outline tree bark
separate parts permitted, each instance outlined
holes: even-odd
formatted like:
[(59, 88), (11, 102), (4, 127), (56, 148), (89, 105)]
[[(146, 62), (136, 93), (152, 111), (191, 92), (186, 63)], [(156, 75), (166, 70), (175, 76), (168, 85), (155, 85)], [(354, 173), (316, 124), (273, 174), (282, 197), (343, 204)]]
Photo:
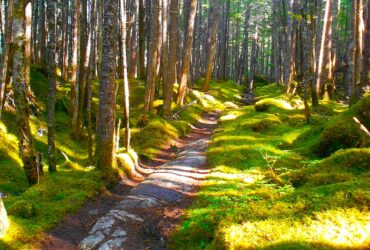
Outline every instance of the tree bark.
[(56, 171), (56, 160), (55, 137), (55, 113), (56, 91), (56, 28), (55, 5), (55, 1), (51, 0), (48, 0), (47, 7), (47, 15), (49, 36), (48, 45), (48, 83), (49, 87), (48, 96), (48, 155), (49, 171), (52, 172)]
[(177, 101), (178, 104), (183, 105), (187, 90), (188, 81), (189, 81), (190, 60), (193, 41), (194, 31), (195, 20), (197, 4), (197, 0), (190, 0), (190, 11), (187, 26), (186, 40), (184, 48), (185, 53), (184, 56), (182, 67), (181, 77), (180, 81), (179, 86)]
[[(122, 51), (123, 55), (122, 56), (122, 60), (121, 62), (123, 66), (122, 68), (123, 72), (122, 73), (123, 77), (122, 100), (122, 104), (124, 113), (125, 135), (124, 142), (124, 146), (127, 152), (129, 152), (130, 148), (130, 136), (129, 113), (129, 89), (128, 72), (127, 65), (126, 42), (126, 15), (125, 11), (124, 0), (120, 0), (121, 12), (120, 18), (121, 20), (121, 25), (122, 47), (123, 45)], [(119, 131), (116, 132), (119, 133)]]
[(8, 0), (7, 13), (6, 12), (7, 18), (7, 22), (5, 34), (5, 42), (4, 46), (5, 48), (3, 52), (1, 60), (2, 60), (2, 67), (0, 71), (0, 119), (1, 119), (3, 107), (5, 102), (5, 98), (6, 86), (7, 81), (6, 80), (9, 69), (11, 66), (9, 62), (10, 57), (9, 59), (11, 48), (11, 43), (13, 34), (12, 30), (13, 24), (13, 0)]
[(145, 79), (146, 75), (145, 58), (145, 13), (144, 0), (139, 0), (139, 65), (140, 77), (141, 79)]
[(151, 36), (148, 66), (148, 72), (146, 88), (145, 94), (144, 105), (144, 112), (152, 112), (153, 110), (154, 97), (155, 97), (156, 82), (158, 78), (158, 71), (160, 62), (161, 44), (161, 34), (160, 30), (161, 14), (161, 0), (155, 0), (151, 2), (153, 9), (151, 23)]
[(116, 60), (118, 31), (117, 27), (118, 19), (117, 21), (118, 1), (116, 0), (105, 0), (103, 5), (104, 9), (103, 14), (103, 30), (102, 35), (103, 39), (102, 50), (102, 63), (99, 78), (99, 102), (98, 119), (96, 152), (97, 158), (97, 167), (102, 170), (104, 179), (110, 183), (114, 180), (113, 170), (115, 163), (115, 129), (116, 107), (116, 84), (115, 80), (116, 66)]
[(24, 30), (25, 13), (27, 2), (26, 0), (13, 0), (13, 30), (14, 40), (12, 45), (14, 50), (13, 73), (13, 83), (14, 99), (16, 107), (16, 119), (19, 131), (19, 150), (25, 172), (30, 185), (38, 183), (38, 172), (36, 159), (36, 155), (34, 149), (33, 138), (29, 123), (29, 109), (27, 97), (26, 71), (25, 58), (26, 54), (25, 49), (25, 28)]
[(71, 74), (70, 80), (71, 84), (71, 88), (70, 99), (71, 103), (70, 112), (71, 127), (73, 131), (75, 131), (77, 126), (78, 108), (78, 90), (77, 75), (78, 53), (78, 43), (79, 9), (79, 0), (73, 0), (73, 17), (72, 24), (73, 22), (72, 35), (72, 51)]
[[(322, 71), (324, 66), (323, 64), (324, 58), (327, 48), (327, 40), (329, 29), (330, 21), (329, 21), (332, 17), (332, 0), (327, 0), (325, 10), (324, 22), (323, 27), (321, 39), (321, 43), (319, 55), (319, 59), (317, 67), (316, 78), (316, 83), (315, 88), (316, 94), (319, 98), (321, 95), (321, 85)], [(316, 102), (315, 105), (317, 104)]]
[(203, 92), (207, 92), (209, 89), (215, 62), (217, 40), (218, 26), (218, 20), (220, 8), (220, 4), (219, 0), (215, 0), (212, 7), (212, 17), (209, 34), (208, 43), (209, 50), (208, 57), (207, 67), (205, 76), (205, 80), (203, 88)]
[(167, 54), (169, 59), (168, 64), (167, 70), (168, 74), (164, 83), (164, 89), (163, 93), (164, 99), (164, 115), (167, 119), (171, 114), (171, 106), (173, 99), (173, 89), (174, 85), (177, 81), (177, 69), (178, 59), (177, 55), (178, 45), (179, 8), (177, 0), (170, 0), (169, 9), (169, 41), (168, 50)]

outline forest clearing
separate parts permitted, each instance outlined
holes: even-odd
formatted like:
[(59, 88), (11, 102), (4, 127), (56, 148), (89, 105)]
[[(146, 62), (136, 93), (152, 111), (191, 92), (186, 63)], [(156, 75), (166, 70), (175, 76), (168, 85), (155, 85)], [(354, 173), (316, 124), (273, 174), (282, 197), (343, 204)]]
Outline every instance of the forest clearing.
[(370, 249), (370, 1), (366, 0), (21, 0), (0, 0), (0, 249), (41, 249), (45, 250), (64, 249), (98, 250), (115, 249), (186, 249)]

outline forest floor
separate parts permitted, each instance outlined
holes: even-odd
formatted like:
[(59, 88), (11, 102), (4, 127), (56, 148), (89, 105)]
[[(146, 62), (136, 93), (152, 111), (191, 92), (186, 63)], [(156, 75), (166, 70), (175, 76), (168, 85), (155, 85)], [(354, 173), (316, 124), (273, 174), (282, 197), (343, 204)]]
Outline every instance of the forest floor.
[(219, 113), (205, 113), (197, 125), (193, 127), (189, 134), (180, 140), (172, 141), (167, 149), (162, 151), (155, 159), (144, 161), (141, 166), (148, 174), (145, 181), (138, 183), (128, 180), (123, 181), (113, 189), (111, 194), (104, 194), (93, 201), (88, 202), (76, 213), (65, 218), (63, 222), (53, 229), (47, 232), (42, 249), (77, 249), (79, 245), (83, 249), (89, 249), (109, 247), (109, 249), (124, 247), (124, 249), (167, 249), (167, 242), (180, 223), (184, 211), (192, 202), (200, 183), (205, 179), (209, 171), (204, 168), (206, 161), (206, 152), (211, 135), (217, 124)]

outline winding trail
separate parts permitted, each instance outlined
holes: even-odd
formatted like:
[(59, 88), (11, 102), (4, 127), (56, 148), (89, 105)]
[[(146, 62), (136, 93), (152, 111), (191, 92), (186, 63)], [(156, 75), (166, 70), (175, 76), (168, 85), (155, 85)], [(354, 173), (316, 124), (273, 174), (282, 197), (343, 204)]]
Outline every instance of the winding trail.
[(84, 250), (97, 249), (101, 250), (114, 249), (166, 249), (164, 238), (162, 237), (161, 227), (172, 227), (169, 225), (165, 226), (166, 220), (172, 213), (176, 212), (176, 207), (186, 200), (186, 196), (191, 196), (209, 171), (203, 169), (207, 160), (205, 155), (213, 125), (217, 123), (216, 117), (212, 116), (205, 116), (200, 123), (198, 128), (194, 127), (188, 139), (194, 139), (191, 143), (186, 144), (174, 160), (160, 166), (156, 169), (142, 182), (130, 191), (128, 195), (115, 207), (97, 221), (88, 234), (79, 244), (79, 248)]
[[(190, 205), (199, 186), (209, 172), (205, 167), (207, 163), (206, 153), (211, 135), (217, 124), (218, 113), (205, 114), (189, 134), (178, 143), (179, 147), (176, 158), (151, 169), (146, 168), (150, 173), (143, 182), (138, 184), (123, 196), (119, 202), (115, 202), (105, 213), (97, 218), (95, 223), (88, 225), (87, 231), (77, 243), (71, 245), (73, 249), (94, 250), (123, 249), (127, 250), (154, 249), (167, 249), (169, 237), (180, 223), (184, 208)], [(96, 208), (90, 208), (89, 213), (95, 213)], [(69, 246), (63, 249), (71, 249)]]

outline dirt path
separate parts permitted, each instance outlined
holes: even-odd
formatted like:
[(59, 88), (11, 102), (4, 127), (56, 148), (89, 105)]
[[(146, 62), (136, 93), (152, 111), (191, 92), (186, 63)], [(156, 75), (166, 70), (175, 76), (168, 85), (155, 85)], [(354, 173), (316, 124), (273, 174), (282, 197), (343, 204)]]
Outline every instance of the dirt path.
[(112, 249), (165, 249), (170, 235), (179, 224), (184, 209), (190, 205), (201, 181), (205, 178), (209, 171), (204, 168), (206, 161), (205, 154), (211, 134), (217, 124), (217, 114), (205, 114), (197, 126), (192, 128), (192, 132), (183, 139), (175, 142), (178, 149), (177, 154), (173, 154), (168, 150), (164, 151), (157, 159), (143, 163), (142, 168), (150, 173), (142, 183), (135, 183), (128, 181), (116, 188), (111, 195), (104, 195), (96, 201), (86, 204), (77, 214), (67, 217), (65, 221), (47, 234), (43, 249), (97, 249), (101, 250)]

